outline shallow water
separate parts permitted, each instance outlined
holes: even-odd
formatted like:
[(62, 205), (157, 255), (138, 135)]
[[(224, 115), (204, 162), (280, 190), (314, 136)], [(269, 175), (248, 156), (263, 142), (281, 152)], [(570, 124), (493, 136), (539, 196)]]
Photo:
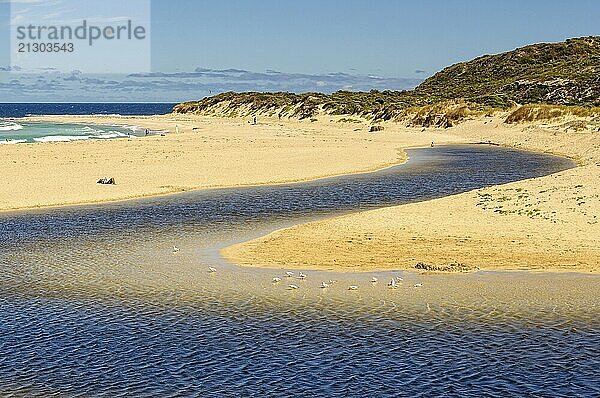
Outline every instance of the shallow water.
[(0, 118), (0, 145), (7, 144), (14, 144), (38, 142), (63, 142), (78, 141), (94, 139), (104, 139), (129, 138), (144, 135), (144, 130), (138, 127), (125, 128), (120, 126), (81, 124), (55, 123), (41, 122), (25, 122)]
[[(344, 274), (309, 272), (307, 279), (287, 278), (273, 285), (270, 278), (283, 275), (281, 270), (237, 268), (218, 257), (219, 247), (285, 226), (332, 214), (441, 196), (487, 185), (543, 175), (574, 166), (567, 159), (485, 146), (465, 146), (412, 150), (410, 163), (380, 172), (321, 180), (309, 183), (199, 192), (114, 204), (0, 215), (0, 394), (76, 396), (354, 396), (483, 396), (487, 395), (600, 396), (596, 370), (600, 364), (600, 310), (598, 306), (600, 277), (575, 274), (484, 273), (432, 276), (403, 272)], [(405, 277), (398, 289), (387, 289), (387, 280), (396, 274)], [(320, 282), (329, 279), (339, 280), (328, 289), (319, 289)], [(360, 286), (356, 291), (346, 290), (351, 283)], [(300, 289), (288, 290), (288, 284), (297, 284)], [(368, 282), (374, 274), (380, 281)], [(209, 274), (209, 265), (218, 270)]]

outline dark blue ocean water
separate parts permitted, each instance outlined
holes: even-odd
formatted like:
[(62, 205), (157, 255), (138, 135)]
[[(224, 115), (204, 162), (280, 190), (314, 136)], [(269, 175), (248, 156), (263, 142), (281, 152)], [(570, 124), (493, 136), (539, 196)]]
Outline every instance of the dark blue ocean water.
[(12, 118), (23, 117), (30, 115), (64, 115), (62, 114), (75, 115), (104, 114), (110, 115), (112, 114), (127, 115), (153, 115), (170, 113), (175, 103), (0, 103), (0, 117)]

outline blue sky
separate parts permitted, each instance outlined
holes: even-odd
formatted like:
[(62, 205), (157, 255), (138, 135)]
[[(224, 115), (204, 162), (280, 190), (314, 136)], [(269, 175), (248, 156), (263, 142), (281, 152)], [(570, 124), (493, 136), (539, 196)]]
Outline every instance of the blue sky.
[[(88, 101), (97, 98), (108, 101), (134, 100), (177, 101), (197, 98), (224, 90), (247, 90), (334, 91), (338, 89), (408, 89), (447, 65), (481, 55), (502, 52), (530, 43), (562, 41), (566, 38), (600, 34), (600, 0), (558, 1), (554, 0), (504, 1), (447, 0), (396, 1), (390, 0), (306, 0), (302, 1), (246, 0), (151, 0), (151, 68), (154, 74), (138, 75), (99, 75), (46, 73), (26, 76), (0, 71), (0, 101)], [(0, 0), (0, 67), (10, 65), (10, 8), (7, 0)], [(35, 4), (36, 0), (17, 0)], [(247, 71), (222, 71), (233, 68)]]
[(395, 1), (391, 0), (306, 0), (302, 1), (244, 0), (195, 1), (191, 0), (154, 0), (153, 5), (153, 66), (158, 70), (177, 69), (188, 70), (197, 66), (220, 68), (234, 67), (258, 71), (269, 69), (307, 73), (342, 72), (380, 75), (390, 77), (414, 77), (416, 69), (431, 74), (447, 65), (488, 53), (502, 52), (527, 44), (544, 41), (561, 41), (570, 37), (600, 34), (600, 0), (526, 0), (446, 0)]

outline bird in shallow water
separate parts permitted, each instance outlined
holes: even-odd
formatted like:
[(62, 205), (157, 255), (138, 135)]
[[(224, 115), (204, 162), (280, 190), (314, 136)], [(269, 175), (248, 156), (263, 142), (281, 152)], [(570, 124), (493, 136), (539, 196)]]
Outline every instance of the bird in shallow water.
[(349, 287), (348, 285), (348, 290), (357, 290), (358, 288), (358, 286), (356, 285), (350, 285)]
[(374, 276), (371, 278), (371, 282), (374, 283), (376, 283), (378, 280), (378, 278)]
[(215, 273), (217, 271), (216, 268), (212, 267), (209, 267), (208, 270), (209, 273)]
[(292, 277), (294, 274), (295, 273), (291, 271), (287, 271), (286, 273), (285, 271), (285, 276), (288, 277)]
[(275, 283), (277, 283), (281, 281), (282, 279), (278, 277), (274, 277), (273, 279), (272, 277), (272, 282)]
[(300, 279), (304, 279), (308, 276), (302, 272), (300, 272), (298, 278)]
[(413, 285), (415, 286), (413, 287), (418, 288), (423, 286), (423, 284), (421, 283), (417, 283)]
[(397, 288), (397, 282), (395, 278), (392, 278), (390, 282), (388, 283), (388, 287), (393, 288), (393, 289)]
[(331, 286), (331, 284), (329, 283), (327, 283), (323, 281), (321, 284), (320, 288), (327, 288)]
[(171, 252), (176, 253), (180, 250), (179, 249), (177, 246), (173, 246), (173, 251)]
[(289, 284), (291, 285), (288, 285), (288, 289), (291, 290), (299, 289), (299, 286), (293, 284)]

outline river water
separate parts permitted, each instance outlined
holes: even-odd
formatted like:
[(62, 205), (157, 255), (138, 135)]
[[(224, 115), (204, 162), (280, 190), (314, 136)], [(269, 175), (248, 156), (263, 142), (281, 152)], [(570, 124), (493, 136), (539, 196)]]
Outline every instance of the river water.
[[(285, 278), (282, 270), (238, 268), (218, 256), (221, 247), (297, 223), (341, 213), (438, 197), (490, 185), (550, 174), (574, 166), (572, 161), (558, 157), (480, 145), (441, 147), (409, 150), (410, 162), (386, 170), (297, 184), (204, 191), (119, 203), (2, 214), (0, 222), (0, 395), (27, 396), (344, 396), (578, 396), (599, 396), (600, 336), (600, 278), (591, 275), (476, 272), (471, 274), (429, 275), (397, 271), (345, 274), (309, 271), (306, 279)], [(386, 280), (399, 275), (405, 278), (398, 289), (387, 289)], [(339, 280), (327, 290), (318, 288), (322, 280)], [(275, 275), (284, 278), (279, 284), (270, 282)], [(346, 290), (349, 284), (358, 285), (358, 290)], [(374, 275), (382, 282), (369, 282)], [(287, 290), (288, 283), (300, 288)]]

